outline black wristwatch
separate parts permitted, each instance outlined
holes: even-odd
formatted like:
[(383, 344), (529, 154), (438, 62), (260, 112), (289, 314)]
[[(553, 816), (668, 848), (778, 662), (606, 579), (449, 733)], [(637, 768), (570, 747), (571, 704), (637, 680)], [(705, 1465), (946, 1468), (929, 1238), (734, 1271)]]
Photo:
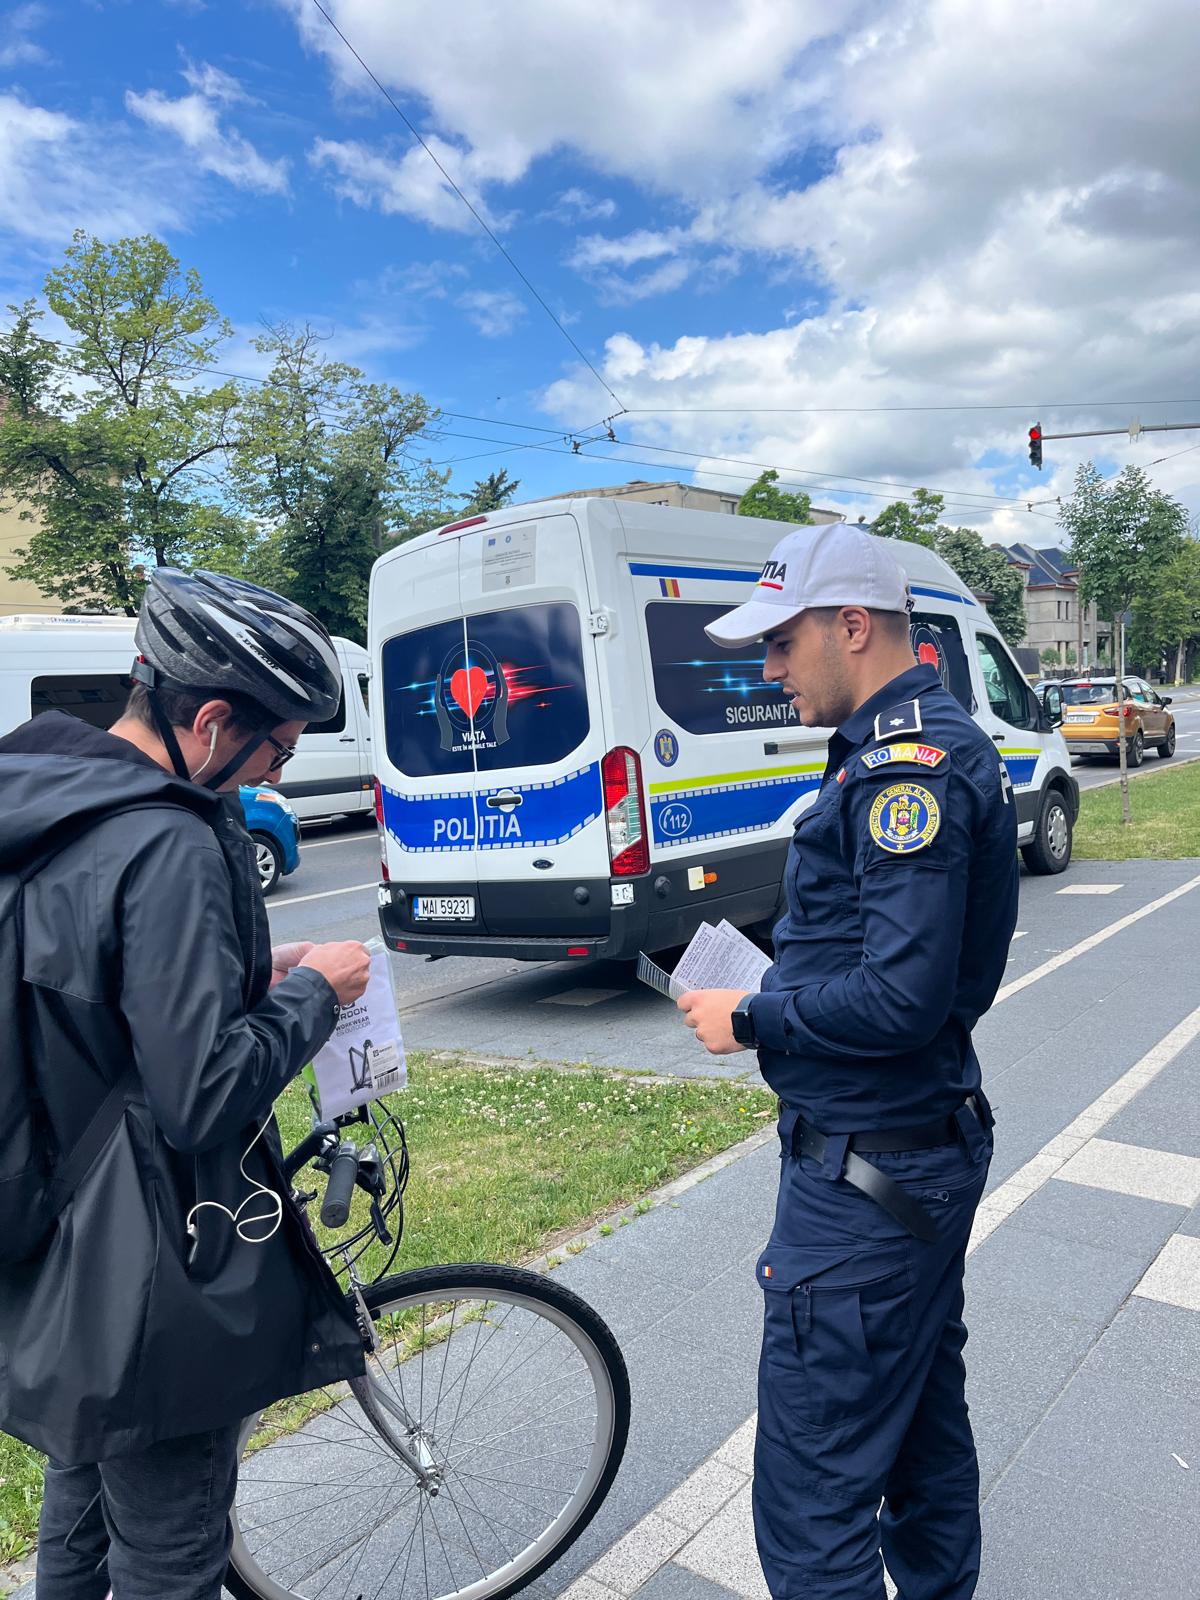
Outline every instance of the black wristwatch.
[(736, 1042), (746, 1048), (757, 1048), (758, 1042), (751, 1010), (753, 995), (746, 995), (731, 1012), (732, 1033)]

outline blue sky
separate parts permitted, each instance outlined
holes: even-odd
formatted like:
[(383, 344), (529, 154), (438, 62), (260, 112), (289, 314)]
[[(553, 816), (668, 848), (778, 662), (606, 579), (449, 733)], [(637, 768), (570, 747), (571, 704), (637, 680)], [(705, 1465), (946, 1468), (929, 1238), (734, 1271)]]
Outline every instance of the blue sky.
[[(577, 0), (458, 1), (327, 0), (331, 14), (449, 167), (602, 377), (598, 382), (454, 195), (310, 1), (39, 0), (7, 8), (0, 26), (0, 276), (9, 301), (34, 292), (76, 225), (103, 235), (155, 231), (192, 267), (238, 330), (222, 365), (260, 371), (249, 341), (261, 319), (306, 321), (329, 335), (329, 351), (427, 398), (447, 414), (431, 457), (455, 462), (455, 488), (504, 465), (522, 484), (521, 498), (637, 477), (691, 479), (738, 488), (766, 461), (825, 503), (864, 515), (918, 483), (946, 489), (955, 516), (993, 537), (1055, 540), (1053, 502), (1088, 452), (1114, 468), (1186, 446), (1179, 434), (1124, 447), (1051, 446), (1040, 478), (1024, 460), (1027, 427), (1125, 426), (1132, 399), (1164, 401), (1144, 422), (1188, 415), (1200, 345), (1193, 286), (1199, 212), (1188, 6), (1157, 0), (1135, 28), (1094, 25), (1104, 6), (1073, 0), (1039, 23), (1036, 59), (1004, 6), (851, 2), (837, 13), (805, 0), (623, 0), (605, 9)], [(1198, 454), (1155, 468), (1156, 481), (1200, 504)], [(591, 444), (581, 461), (562, 441), (619, 410), (618, 446)], [(1059, 89), (1067, 64), (1079, 91), (1069, 107)], [(504, 446), (538, 439), (564, 454)], [(1026, 405), (1071, 402), (1031, 416)]]

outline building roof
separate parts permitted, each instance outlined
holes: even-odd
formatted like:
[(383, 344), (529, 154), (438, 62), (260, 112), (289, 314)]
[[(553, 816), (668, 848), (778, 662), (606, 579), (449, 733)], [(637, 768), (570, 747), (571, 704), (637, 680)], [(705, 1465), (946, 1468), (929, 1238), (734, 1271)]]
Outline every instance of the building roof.
[(1074, 576), (1076, 569), (1068, 552), (1058, 547), (1035, 548), (1023, 543), (1001, 548), (1011, 564), (1023, 567), (1030, 571), (1029, 587), (1059, 587), (1073, 589), (1077, 587)]

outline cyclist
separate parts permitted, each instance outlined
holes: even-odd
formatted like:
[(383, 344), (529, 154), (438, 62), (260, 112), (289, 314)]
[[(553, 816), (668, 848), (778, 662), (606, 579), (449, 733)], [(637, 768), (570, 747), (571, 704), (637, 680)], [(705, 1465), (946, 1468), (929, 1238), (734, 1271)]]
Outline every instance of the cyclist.
[(308, 721), (329, 718), (340, 700), (338, 660), (326, 630), (298, 605), (234, 578), (162, 569), (153, 572), (137, 624), (134, 684), (124, 715), (107, 733), (60, 712), (40, 715), (0, 741), (0, 872), (27, 871), (30, 860), (47, 857), (23, 891), (21, 993), (0, 995), (4, 1040), (21, 1029), (53, 1151), (72, 1149), (114, 1084), (127, 1083), (126, 1105), (33, 1259), (0, 1269), (0, 1427), (47, 1453), (37, 1579), (39, 1600), (173, 1600), (218, 1600), (227, 1559), (240, 1419), (265, 1404), (362, 1371), (364, 1348), (353, 1318), (283, 1182), (272, 1102), (333, 1031), (338, 1011), (365, 991), (370, 958), (357, 941), (271, 948), (251, 842), (240, 820), (235, 789), (277, 776)]

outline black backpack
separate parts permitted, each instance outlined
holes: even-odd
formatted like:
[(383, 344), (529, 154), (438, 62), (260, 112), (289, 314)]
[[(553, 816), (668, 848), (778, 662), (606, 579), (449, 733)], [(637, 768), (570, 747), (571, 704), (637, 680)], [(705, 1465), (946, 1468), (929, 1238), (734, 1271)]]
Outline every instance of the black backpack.
[[(48, 1123), (28, 1047), (28, 988), (23, 976), (23, 899), (26, 884), (66, 847), (103, 818), (97, 815), (55, 844), (54, 848), (13, 873), (0, 872), (0, 1032), (3, 1036), (0, 1064), (0, 1265), (22, 1262), (37, 1254), (70, 1197), (124, 1116), (126, 1105), (139, 1080), (131, 1064), (100, 1101), (76, 1144), (68, 1150), (57, 1149)], [(142, 808), (126, 805), (117, 811)]]

